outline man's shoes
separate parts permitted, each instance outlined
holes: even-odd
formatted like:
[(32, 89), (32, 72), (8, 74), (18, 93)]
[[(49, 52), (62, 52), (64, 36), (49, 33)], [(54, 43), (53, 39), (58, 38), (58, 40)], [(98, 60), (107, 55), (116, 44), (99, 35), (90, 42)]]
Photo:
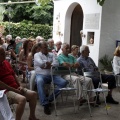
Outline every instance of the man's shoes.
[(120, 103), (116, 101), (111, 97), (113, 96), (109, 95), (106, 97), (106, 102), (109, 103), (114, 104), (118, 104)]
[(44, 112), (46, 115), (50, 115), (51, 113), (49, 106), (49, 104), (46, 104), (44, 107)]

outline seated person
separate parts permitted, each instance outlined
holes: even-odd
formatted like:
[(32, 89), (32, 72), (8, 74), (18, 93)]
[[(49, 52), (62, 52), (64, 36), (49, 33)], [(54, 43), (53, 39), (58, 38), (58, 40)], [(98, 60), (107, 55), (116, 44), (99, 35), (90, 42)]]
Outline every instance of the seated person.
[(59, 55), (61, 52), (61, 48), (62, 42), (61, 41), (57, 41), (55, 44), (55, 49), (52, 50), (52, 51), (54, 54)]
[(29, 120), (39, 120), (37, 119), (36, 119), (35, 115), (35, 111), (37, 99), (37, 95), (36, 92), (32, 91), (26, 89), (21, 87), (12, 68), (9, 62), (5, 60), (5, 52), (3, 48), (1, 46), (0, 48), (0, 89), (5, 89), (7, 90), (6, 93), (7, 96), (12, 102), (17, 104), (16, 111), (16, 120), (21, 120), (24, 110), (26, 102), (27, 101), (29, 101), (30, 111)]
[(7, 51), (10, 51), (11, 53), (11, 59), (14, 60), (16, 59), (16, 54), (14, 50), (15, 50), (16, 44), (14, 40), (10, 40), (10, 43), (7, 47)]
[(71, 55), (77, 59), (78, 57), (79, 50), (79, 46), (75, 45), (72, 45), (71, 47), (71, 51), (70, 55)]
[(19, 62), (18, 60), (19, 66), (19, 70), (22, 72), (23, 78), (22, 82), (25, 82), (25, 76), (26, 74), (25, 73), (26, 71), (27, 59), (28, 56), (31, 51), (33, 44), (32, 40), (30, 39), (26, 40), (23, 44), (23, 47), (20, 52), (19, 55)]
[(53, 49), (55, 49), (54, 42), (55, 41), (51, 38), (49, 39), (48, 39), (47, 43), (48, 41), (48, 51), (51, 52), (52, 52)]
[[(81, 69), (85, 68), (89, 71), (91, 72), (96, 71), (98, 71), (98, 68), (95, 64), (92, 58), (89, 57), (89, 52), (90, 54), (89, 47), (85, 45), (84, 45), (80, 47), (80, 51), (81, 55), (77, 60), (79, 64), (80, 62), (80, 66), (79, 69)], [(119, 104), (119, 102), (115, 101), (112, 97), (112, 91), (115, 87), (116, 89), (116, 84), (115, 77), (113, 75), (109, 75), (101, 74), (103, 84), (104, 83), (108, 83), (108, 89), (111, 91), (109, 91), (107, 96), (106, 98), (106, 102), (109, 103), (115, 104)], [(98, 85), (100, 80), (97, 76), (97, 79), (96, 77), (92, 77), (92, 80), (95, 88), (98, 88)], [(99, 100), (99, 95), (98, 98)]]
[[(34, 66), (36, 74), (36, 80), (38, 93), (41, 105), (44, 106), (44, 113), (48, 115), (52, 114), (51, 113), (50, 109), (49, 108), (49, 102), (52, 102), (53, 100), (53, 94), (49, 96), (49, 98), (46, 97), (44, 87), (45, 84), (50, 84), (52, 79), (51, 78), (51, 73), (50, 75), (51, 67), (51, 66), (55, 64), (55, 65), (59, 65), (57, 60), (55, 59), (55, 55), (53, 53), (49, 52), (48, 51), (48, 47), (46, 42), (44, 41), (42, 41), (40, 42), (41, 46), (41, 51), (39, 52), (34, 55)], [(66, 86), (68, 82), (59, 76), (58, 75), (54, 75), (53, 77), (54, 83), (58, 88), (62, 88)], [(59, 90), (55, 90), (55, 96), (57, 97), (60, 93), (60, 91)]]
[[(71, 76), (72, 80), (72, 82), (75, 88), (77, 88), (76, 94), (78, 99), (80, 102), (80, 104), (82, 100), (83, 101), (81, 97), (82, 95), (82, 85), (81, 85), (84, 79), (84, 77), (80, 75), (78, 76), (75, 72), (75, 69), (79, 67), (81, 65), (77, 62), (76, 58), (69, 54), (70, 50), (70, 48), (69, 44), (65, 43), (63, 43), (61, 47), (62, 51), (62, 53), (58, 56), (58, 60), (60, 64), (61, 65), (67, 68), (70, 68), (68, 67), (72, 68), (73, 72), (74, 72)], [(89, 90), (94, 88), (92, 81), (92, 79), (87, 77), (85, 77), (85, 82), (86, 86), (88, 89)], [(62, 77), (65, 78), (63, 79), (70, 80), (70, 75), (66, 75)], [(92, 98), (93, 98), (95, 94), (93, 92), (89, 92), (92, 94), (88, 95)]]
[(27, 67), (29, 76), (27, 77), (31, 77), (29, 79), (29, 86), (30, 90), (34, 90), (35, 84), (35, 76), (36, 74), (34, 68), (34, 54), (38, 52), (40, 52), (40, 44), (38, 43), (34, 45), (33, 46), (30, 53), (28, 55), (27, 59), (27, 63), (28, 69)]
[(113, 61), (113, 66), (114, 72), (116, 75), (120, 75), (120, 46), (119, 46), (115, 49)]
[(5, 38), (1, 36), (0, 37), (0, 46), (5, 50), (6, 50), (6, 46), (4, 44), (5, 42)]
[(15, 120), (15, 117), (14, 119), (13, 114), (10, 108), (6, 95), (5, 96), (4, 91), (1, 91), (0, 92), (2, 94), (1, 92), (3, 92), (3, 95), (4, 96), (0, 96), (0, 119), (3, 120)]

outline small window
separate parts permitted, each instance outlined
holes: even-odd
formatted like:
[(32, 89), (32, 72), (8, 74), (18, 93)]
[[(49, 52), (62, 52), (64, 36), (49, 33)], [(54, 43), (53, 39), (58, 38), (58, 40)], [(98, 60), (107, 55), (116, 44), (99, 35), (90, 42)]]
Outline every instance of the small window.
[(93, 45), (94, 43), (94, 32), (88, 32), (87, 35), (87, 44), (89, 44)]

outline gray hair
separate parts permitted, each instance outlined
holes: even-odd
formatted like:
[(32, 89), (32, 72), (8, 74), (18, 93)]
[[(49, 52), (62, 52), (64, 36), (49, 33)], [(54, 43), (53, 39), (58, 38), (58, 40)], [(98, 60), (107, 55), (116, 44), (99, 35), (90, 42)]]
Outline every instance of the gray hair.
[(12, 39), (12, 35), (7, 35), (6, 38), (7, 41), (9, 37), (10, 38)]
[(14, 39), (17, 40), (21, 40), (21, 37), (18, 36)]
[(44, 40), (45, 39), (41, 36), (37, 36), (36, 38), (36, 42), (39, 43), (39, 42)]
[(82, 45), (81, 47), (80, 45), (80, 53), (82, 53), (85, 49), (85, 48), (89, 46), (86, 45)]
[(48, 39), (47, 43), (48, 41), (48, 43), (52, 41), (55, 41), (51, 38), (49, 39)]
[(70, 45), (68, 43), (64, 43), (61, 45), (61, 49), (63, 49), (66, 45)]
[(60, 41), (58, 41), (54, 44), (56, 45), (60, 43), (62, 46), (62, 42)]

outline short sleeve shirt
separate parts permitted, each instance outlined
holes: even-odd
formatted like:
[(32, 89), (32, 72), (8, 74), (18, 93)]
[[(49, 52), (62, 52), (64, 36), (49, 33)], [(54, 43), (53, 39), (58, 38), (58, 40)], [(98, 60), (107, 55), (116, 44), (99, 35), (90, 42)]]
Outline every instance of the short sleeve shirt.
[(17, 89), (19, 87), (15, 80), (14, 75), (15, 77), (15, 74), (9, 62), (5, 60), (5, 62), (4, 60), (1, 66), (0, 64), (0, 81), (8, 85), (9, 86), (10, 86)]
[(69, 55), (67, 56), (62, 53), (62, 55), (61, 53), (58, 57), (58, 60), (60, 64), (61, 65), (66, 62), (72, 64), (73, 64), (77, 62), (75, 58), (71, 55)]

